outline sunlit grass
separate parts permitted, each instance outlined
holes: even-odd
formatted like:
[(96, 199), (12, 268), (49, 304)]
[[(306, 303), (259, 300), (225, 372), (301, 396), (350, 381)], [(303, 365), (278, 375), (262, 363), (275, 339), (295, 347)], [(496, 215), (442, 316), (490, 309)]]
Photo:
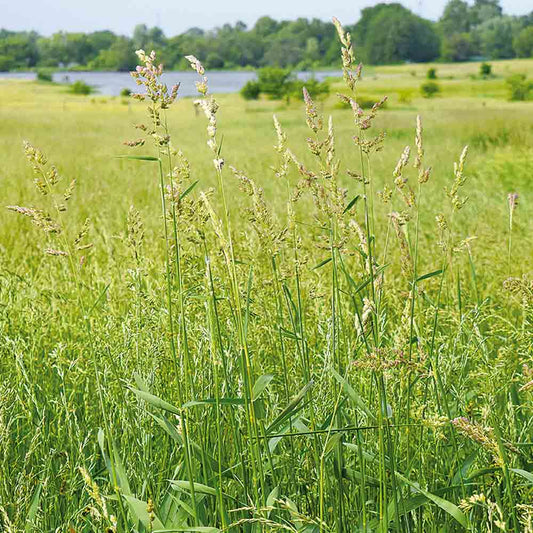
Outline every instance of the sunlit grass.
[[(51, 236), (12, 211), (0, 210), (0, 377), (0, 527), (10, 531), (247, 531), (453, 531), (518, 530), (532, 511), (531, 397), (533, 385), (531, 184), (532, 104), (506, 101), (506, 73), (532, 70), (533, 61), (493, 62), (495, 79), (474, 79), (480, 64), (436, 65), (442, 92), (436, 99), (422, 99), (419, 89), (429, 65), (372, 68), (358, 85), (363, 96), (390, 97), (366, 135), (386, 131), (384, 149), (366, 157), (352, 137), (362, 135), (351, 110), (338, 108), (334, 93), (346, 89), (335, 81), (331, 97), (315, 106), (324, 119), (324, 129), (310, 131), (302, 102), (244, 101), (237, 95), (220, 95), (214, 147), (206, 145), (206, 117), (184, 98), (162, 113), (158, 134), (168, 134), (190, 164), (190, 176), (180, 154), (168, 153), (166, 143), (155, 148), (149, 135), (146, 144), (133, 150), (122, 143), (145, 135), (131, 126), (148, 121), (145, 104), (120, 98), (70, 95), (61, 86), (12, 81), (0, 83), (0, 183), (4, 205), (46, 208), (51, 196), (37, 193), (21, 144), (25, 138), (40, 148), (64, 178), (53, 190), (60, 193), (74, 177), (78, 181), (66, 212), (55, 213), (73, 237), (88, 217), (90, 250)], [(423, 116), (423, 169), (432, 166), (429, 182), (418, 184), (419, 169), (414, 169), (416, 115)], [(411, 145), (411, 159), (402, 171), (415, 195), (411, 206), (402, 201), (402, 180), (395, 187), (393, 172), (406, 145)], [(70, 259), (42, 254), (49, 242), (69, 247)], [(463, 208), (455, 209), (444, 189), (452, 190), (454, 179), (459, 184), (457, 201), (469, 197)], [(334, 129), (335, 158), (328, 159), (332, 143), (326, 124), (330, 114)], [(470, 147), (464, 170), (453, 168), (466, 144)], [(520, 195), (510, 226), (508, 193)], [(323, 142), (318, 158), (309, 152), (307, 138)], [(161, 204), (160, 183), (176, 189)], [(287, 138), (278, 138), (272, 122), (274, 112)], [(379, 199), (386, 186), (394, 192), (390, 204)], [(226, 161), (219, 174), (212, 160)], [(291, 201), (298, 183), (303, 196)]]

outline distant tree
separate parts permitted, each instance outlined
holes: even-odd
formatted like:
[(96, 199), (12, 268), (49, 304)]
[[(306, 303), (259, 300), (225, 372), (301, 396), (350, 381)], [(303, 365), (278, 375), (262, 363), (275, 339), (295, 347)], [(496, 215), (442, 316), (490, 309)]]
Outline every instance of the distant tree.
[(366, 57), (369, 62), (373, 64), (393, 63), (401, 61), (409, 61), (420, 62), (432, 60), (439, 56), (440, 41), (432, 23), (417, 16), (400, 4), (378, 4), (377, 6), (363, 10), (363, 15), (361, 19), (362, 25), (357, 24), (354, 29), (358, 40), (362, 39)]
[(183, 35), (193, 37), (202, 37), (205, 35), (205, 31), (202, 29), (197, 27), (193, 27), (185, 31)]
[(266, 65), (278, 67), (285, 67), (295, 65), (302, 61), (304, 56), (304, 51), (299, 45), (298, 41), (293, 37), (287, 37), (273, 40), (271, 44), (266, 51), (263, 58), (263, 64)]
[(134, 48), (132, 41), (125, 37), (118, 37), (111, 47), (106, 50), (102, 50), (99, 54), (89, 66), (93, 68), (110, 70), (125, 71), (133, 70), (138, 62), (134, 52)]
[(476, 27), (475, 32), (479, 38), (482, 54), (493, 59), (506, 59), (514, 57), (513, 38), (520, 30), (519, 22), (516, 18), (508, 16), (503, 16), (494, 18), (488, 20)]
[(145, 49), (148, 53), (152, 50), (157, 50), (161, 51), (166, 46), (166, 39), (163, 30), (158, 27), (149, 28), (146, 24), (139, 24), (134, 28), (132, 40), (134, 49)]
[(360, 18), (353, 28), (353, 35), (354, 39), (359, 46), (364, 46), (368, 36), (371, 23), (376, 18), (382, 13), (382, 11), (398, 8), (402, 9), (401, 4), (393, 4), (389, 5), (382, 3), (380, 3), (372, 7), (363, 8), (361, 11), (361, 16)]
[(532, 10), (529, 14), (523, 15), (518, 17), (522, 27), (532, 26), (533, 24), (533, 12)]
[(37, 44), (38, 35), (34, 32), (13, 32), (2, 30), (0, 33), (0, 70), (8, 70), (17, 67), (33, 67), (38, 63), (39, 55)]
[(441, 54), (444, 59), (450, 61), (466, 61), (471, 57), (476, 54), (477, 50), (471, 34), (469, 33), (456, 33), (443, 40), (442, 50)]
[(133, 43), (133, 46), (137, 49), (145, 48), (145, 45), (148, 41), (148, 28), (146, 24), (139, 24), (134, 27), (132, 39)]
[(97, 31), (87, 34), (87, 40), (91, 48), (93, 53), (96, 55), (102, 50), (110, 48), (117, 38), (117, 36), (112, 32), (108, 30), (101, 31)]
[(267, 37), (277, 32), (279, 28), (279, 23), (275, 20), (267, 16), (259, 18), (254, 26), (253, 31), (257, 34), (262, 37)]
[(514, 51), (518, 57), (524, 58), (528, 58), (533, 57), (533, 25), (523, 28), (516, 36), (513, 41), (513, 47)]
[(96, 55), (87, 34), (79, 33), (58, 32), (47, 38), (41, 38), (39, 41), (39, 46), (41, 53), (41, 59), (40, 63), (46, 66), (58, 66), (60, 65), (67, 66), (71, 64), (85, 64)]
[(17, 66), (13, 60), (13, 58), (9, 56), (4, 54), (0, 54), (0, 72), (5, 72), (10, 70), (16, 67)]
[(499, 0), (476, 0), (470, 11), (470, 20), (472, 25), (475, 26), (483, 23), (489, 20), (503, 16), (502, 15), (503, 11)]
[(207, 56), (205, 63), (206, 63), (205, 66), (210, 69), (220, 69), (224, 67), (224, 60), (221, 56), (221, 55), (215, 52), (210, 52)]
[(305, 47), (305, 59), (310, 62), (313, 63), (320, 59), (320, 48), (318, 39), (315, 37), (311, 37), (307, 39)]
[(467, 33), (470, 29), (470, 8), (467, 2), (463, 0), (450, 0), (445, 7), (442, 15), (438, 23), (439, 28), (443, 36), (448, 37), (458, 33)]
[[(250, 30), (241, 20), (233, 24), (225, 24), (208, 31), (195, 27), (168, 39), (160, 28), (140, 24), (135, 27), (131, 39), (106, 30), (89, 33), (58, 32), (49, 37), (43, 37), (33, 32), (15, 32), (0, 29), (0, 69), (83, 65), (91, 68), (127, 70), (136, 64), (134, 49), (157, 50), (158, 58), (167, 68), (188, 69), (184, 55), (193, 53), (209, 68), (232, 68), (250, 66), (257, 68), (267, 66), (308, 70), (321, 66), (339, 66), (339, 45), (334, 24), (322, 20), (303, 18), (278, 21), (266, 16), (260, 18)], [(360, 20), (353, 26), (349, 27), (359, 60), (377, 64), (409, 61), (414, 62), (430, 61), (439, 57), (453, 61), (462, 61), (481, 55), (497, 58), (532, 55), (531, 35), (533, 24), (533, 12), (519, 17), (503, 16), (499, 0), (447, 0), (442, 16), (436, 24), (420, 18), (399, 3), (382, 3), (363, 9)]]

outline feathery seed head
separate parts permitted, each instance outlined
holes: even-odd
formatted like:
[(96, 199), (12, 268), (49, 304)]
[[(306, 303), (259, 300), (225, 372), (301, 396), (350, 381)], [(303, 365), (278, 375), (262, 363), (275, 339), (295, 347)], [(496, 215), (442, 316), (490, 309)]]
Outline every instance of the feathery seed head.
[(191, 68), (197, 72), (198, 74), (203, 76), (205, 74), (205, 70), (201, 62), (193, 55), (188, 55), (184, 57), (189, 61)]
[(508, 202), (510, 211), (513, 212), (516, 208), (518, 204), (519, 195), (515, 192), (516, 193), (509, 193), (508, 196)]

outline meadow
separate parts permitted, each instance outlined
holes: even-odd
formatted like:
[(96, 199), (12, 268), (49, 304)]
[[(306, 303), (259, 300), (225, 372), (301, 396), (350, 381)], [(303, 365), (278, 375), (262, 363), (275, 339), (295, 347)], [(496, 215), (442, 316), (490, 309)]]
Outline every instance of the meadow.
[[(533, 102), (508, 102), (505, 78), (515, 72), (533, 73), (533, 60), (493, 61), (493, 77), (481, 79), (478, 63), (365, 67), (360, 78), (348, 39), (341, 30), (346, 81), (334, 80), (330, 96), (320, 101), (243, 101), (239, 95), (210, 95), (202, 84), (198, 102), (163, 91), (150, 57), (141, 57), (140, 92), (149, 91), (147, 100), (71, 95), (58, 85), (8, 81), (0, 82), (0, 179), (4, 209), (0, 211), (0, 526), (6, 532), (88, 532), (221, 531), (368, 532), (533, 531), (533, 360), (532, 112)], [(437, 69), (439, 96), (424, 99), (418, 90), (430, 65)], [(385, 95), (386, 104), (362, 111), (357, 98), (379, 101)], [(204, 69), (192, 60), (202, 82)]]

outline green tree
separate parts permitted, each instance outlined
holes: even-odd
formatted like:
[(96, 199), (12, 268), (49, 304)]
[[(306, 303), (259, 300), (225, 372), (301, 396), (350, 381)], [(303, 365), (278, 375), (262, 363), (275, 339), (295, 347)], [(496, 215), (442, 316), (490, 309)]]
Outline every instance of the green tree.
[(514, 51), (518, 57), (526, 58), (533, 57), (533, 25), (523, 28), (516, 36), (513, 41), (513, 47)]
[(5, 30), (0, 30), (0, 70), (8, 70), (18, 67), (32, 67), (37, 64), (39, 57), (39, 53), (37, 45), (38, 35), (34, 32), (12, 32)]
[(143, 49), (149, 52), (152, 50), (159, 50), (159, 57), (163, 56), (165, 47), (167, 43), (167, 41), (163, 31), (158, 27), (149, 28), (146, 24), (138, 24), (134, 29), (132, 39), (134, 49)]
[(310, 62), (313, 63), (320, 59), (320, 48), (318, 39), (315, 37), (311, 37), (307, 39), (305, 49), (305, 59)]
[(448, 38), (455, 34), (468, 32), (470, 29), (470, 6), (463, 0), (450, 0), (445, 7), (442, 15), (438, 23), (439, 28), (443, 36)]
[(264, 38), (277, 32), (279, 28), (280, 24), (275, 20), (267, 16), (265, 16), (258, 19), (255, 24), (253, 30), (256, 34)]
[(495, 18), (501, 17), (503, 12), (499, 0), (476, 0), (470, 11), (470, 18), (471, 24), (475, 26)]
[(481, 24), (475, 29), (475, 33), (478, 35), (481, 47), (482, 54), (493, 59), (506, 59), (514, 57), (513, 38), (520, 30), (520, 24), (516, 18), (508, 16), (503, 16), (490, 19)]
[(221, 55), (215, 52), (210, 52), (207, 56), (206, 60), (206, 64), (205, 66), (209, 69), (220, 69), (224, 67), (224, 60)]
[(442, 56), (445, 60), (452, 61), (466, 61), (478, 52), (471, 33), (464, 33), (456, 33), (444, 39), (442, 47)]
[(373, 8), (363, 9), (362, 25), (356, 24), (355, 29), (358, 41), (362, 39), (366, 57), (369, 62), (373, 64), (393, 63), (403, 61), (410, 61), (419, 62), (430, 61), (438, 57), (440, 46), (439, 38), (432, 23), (417, 16), (401, 5), (396, 4), (379, 4)]
[(110, 48), (117, 38), (117, 36), (112, 32), (108, 30), (104, 30), (102, 31), (96, 31), (91, 33), (87, 35), (87, 39), (90, 46), (95, 56), (102, 50)]
[(127, 37), (118, 37), (111, 47), (106, 50), (102, 50), (90, 65), (91, 68), (122, 71), (126, 71), (133, 70), (137, 63), (137, 57), (135, 56), (133, 43)]

